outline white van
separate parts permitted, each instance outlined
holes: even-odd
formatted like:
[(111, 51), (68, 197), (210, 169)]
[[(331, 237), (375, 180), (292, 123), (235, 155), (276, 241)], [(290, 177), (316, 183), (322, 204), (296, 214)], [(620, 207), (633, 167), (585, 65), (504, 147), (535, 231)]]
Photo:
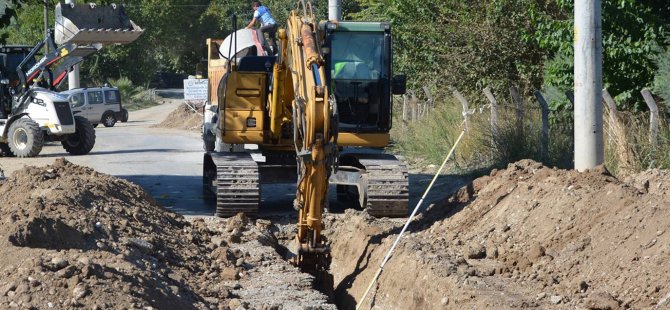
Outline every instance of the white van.
[(128, 118), (128, 113), (126, 109), (122, 108), (120, 94), (118, 89), (114, 87), (92, 87), (90, 88), (80, 88), (61, 92), (61, 94), (67, 95), (74, 115), (78, 115), (86, 118), (95, 126), (102, 124), (106, 127), (113, 127), (117, 121), (126, 122)]

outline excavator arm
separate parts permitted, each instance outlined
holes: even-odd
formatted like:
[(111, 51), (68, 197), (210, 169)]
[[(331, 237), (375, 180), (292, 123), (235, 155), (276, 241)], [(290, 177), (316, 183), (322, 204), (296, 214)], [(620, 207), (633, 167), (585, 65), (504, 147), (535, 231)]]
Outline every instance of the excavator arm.
[[(335, 166), (337, 155), (337, 110), (326, 83), (324, 60), (319, 48), (318, 25), (310, 4), (300, 1), (298, 9), (291, 12), (288, 19), (286, 33), (280, 32), (281, 51), (280, 60), (275, 65), (273, 88), (277, 93), (286, 82), (281, 77), (289, 73), (288, 77), (292, 82), (293, 91), (283, 93), (292, 95), (290, 102), (292, 109), (291, 122), (293, 126), (293, 140), (296, 152), (298, 176), (297, 189), (294, 205), (298, 212), (298, 232), (296, 237), (297, 249), (296, 263), (305, 271), (319, 276), (325, 275), (330, 263), (330, 252), (322, 235), (323, 224), (322, 217), (327, 202), (328, 190), (328, 180)], [(273, 133), (279, 135), (281, 119), (286, 119), (280, 103), (288, 100), (279, 100), (280, 92), (273, 97), (270, 119), (274, 121), (275, 126), (270, 125)]]

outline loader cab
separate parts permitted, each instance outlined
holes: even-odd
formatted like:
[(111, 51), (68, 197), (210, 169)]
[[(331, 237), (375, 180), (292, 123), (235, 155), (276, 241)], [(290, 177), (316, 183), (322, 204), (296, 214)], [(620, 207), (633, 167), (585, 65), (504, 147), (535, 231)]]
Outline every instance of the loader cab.
[(324, 22), (321, 27), (325, 34), (324, 46), (323, 50), (326, 60), (326, 76), (331, 92), (336, 98), (340, 122), (339, 132), (362, 133), (388, 133), (391, 127), (392, 86), (394, 79), (392, 72), (392, 57), (390, 24), (383, 22)]
[[(19, 83), (19, 77), (17, 72), (17, 68), (22, 61), (26, 58), (33, 47), (27, 46), (20, 46), (0, 46), (0, 73), (3, 79), (7, 79), (7, 84), (2, 86), (2, 88), (11, 87), (16, 87)], [(28, 60), (25, 66), (29, 68), (35, 65), (36, 61), (35, 57)]]
[[(7, 46), (0, 46), (0, 115), (6, 116), (10, 112), (11, 106), (11, 100), (10, 89), (19, 85), (19, 77), (16, 70), (19, 65), (31, 51), (32, 47), (29, 46), (13, 45)], [(26, 66), (31, 67), (37, 62), (34, 57), (28, 60)]]

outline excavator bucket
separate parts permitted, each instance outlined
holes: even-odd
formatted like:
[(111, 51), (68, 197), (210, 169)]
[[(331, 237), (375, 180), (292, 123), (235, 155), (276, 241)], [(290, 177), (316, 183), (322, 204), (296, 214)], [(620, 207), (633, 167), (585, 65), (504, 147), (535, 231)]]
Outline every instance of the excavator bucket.
[(87, 4), (68, 4), (58, 3), (55, 8), (55, 22), (54, 39), (57, 44), (75, 43), (79, 45), (102, 44), (124, 44), (132, 42), (138, 38), (144, 31), (129, 19), (125, 13), (124, 6), (113, 4), (105, 6), (91, 3)]

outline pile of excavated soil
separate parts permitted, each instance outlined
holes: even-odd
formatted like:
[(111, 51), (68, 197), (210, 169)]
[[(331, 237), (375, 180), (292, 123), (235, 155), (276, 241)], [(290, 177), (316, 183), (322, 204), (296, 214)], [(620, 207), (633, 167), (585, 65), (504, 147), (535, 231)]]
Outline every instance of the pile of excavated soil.
[(185, 104), (180, 105), (174, 110), (160, 123), (152, 126), (156, 128), (169, 128), (174, 129), (197, 130), (201, 130), (203, 122), (202, 108), (202, 104)]
[[(113, 177), (59, 159), (53, 164), (43, 168), (28, 167), (17, 171), (0, 184), (0, 308), (43, 309), (69, 309), (74, 308), (97, 309), (200, 309), (275, 308), (280, 305), (303, 305), (317, 309), (333, 309), (324, 295), (312, 289), (312, 278), (289, 265), (276, 251), (276, 239), (265, 222), (248, 220), (242, 215), (228, 219), (195, 219), (190, 221), (161, 207), (140, 187), (127, 181)], [(262, 285), (274, 286), (265, 290)]]
[[(522, 161), (474, 181), (444, 202), (432, 206), (412, 224), (365, 303), (365, 309), (372, 304), (379, 309), (505, 308), (552, 307), (558, 308), (601, 309), (668, 307), (670, 296), (670, 187), (670, 172), (656, 170), (637, 174), (624, 181), (615, 178), (602, 168), (583, 173), (548, 168), (531, 161)], [(359, 300), (402, 226), (402, 221), (372, 218), (361, 212), (349, 211), (342, 215), (330, 215), (326, 224), (329, 239), (333, 242), (333, 263), (331, 267), (335, 277), (336, 299), (341, 306), (350, 307)]]

